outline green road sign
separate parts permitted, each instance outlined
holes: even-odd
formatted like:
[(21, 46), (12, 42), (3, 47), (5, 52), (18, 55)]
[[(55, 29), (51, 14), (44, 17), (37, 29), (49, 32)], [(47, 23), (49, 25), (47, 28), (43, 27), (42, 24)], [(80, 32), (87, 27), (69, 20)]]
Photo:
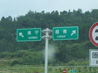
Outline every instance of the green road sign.
[(16, 40), (18, 42), (31, 41), (40, 41), (41, 39), (41, 29), (39, 28), (29, 28), (27, 29), (17, 29), (16, 34), (17, 35)]
[(53, 31), (53, 40), (77, 40), (79, 36), (79, 31), (78, 26), (73, 26), (71, 27), (54, 27), (52, 33)]

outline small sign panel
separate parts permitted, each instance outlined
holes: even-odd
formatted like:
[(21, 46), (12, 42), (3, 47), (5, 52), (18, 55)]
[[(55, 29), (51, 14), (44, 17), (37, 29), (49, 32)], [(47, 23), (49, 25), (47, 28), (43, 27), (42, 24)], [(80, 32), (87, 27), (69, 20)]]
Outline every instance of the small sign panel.
[(98, 50), (94, 49), (96, 50), (92, 49), (90, 49), (89, 52), (89, 56), (90, 60), (89, 58), (90, 62), (91, 63), (89, 63), (91, 67), (96, 67), (97, 66), (98, 68)]
[(79, 31), (78, 26), (72, 26), (70, 27), (54, 27), (52, 33), (53, 31), (53, 40), (77, 40), (79, 36)]
[(39, 28), (29, 28), (27, 29), (17, 29), (16, 34), (17, 35), (16, 40), (18, 42), (31, 41), (40, 41), (41, 39), (41, 29)]

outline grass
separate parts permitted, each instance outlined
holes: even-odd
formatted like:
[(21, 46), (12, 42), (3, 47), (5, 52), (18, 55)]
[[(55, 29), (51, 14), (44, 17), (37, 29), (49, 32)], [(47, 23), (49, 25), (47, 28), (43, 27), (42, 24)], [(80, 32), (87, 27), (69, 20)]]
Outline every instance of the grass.
[[(0, 73), (44, 73), (44, 67), (40, 66), (42, 67), (35, 67), (32, 65), (18, 65), (14, 66), (10, 66), (0, 67)], [(90, 68), (91, 67), (81, 66), (49, 66), (48, 69), (48, 73), (64, 73), (62, 72), (64, 68), (67, 70), (67, 73), (72, 73), (70, 71), (75, 69), (77, 72), (75, 73), (98, 73), (98, 67)]]
[[(29, 65), (18, 65), (10, 66), (9, 64), (13, 59), (12, 60), (4, 59), (0, 59), (0, 73), (44, 73), (44, 66), (40, 66), (39, 64), (39, 66)], [(72, 73), (70, 71), (75, 69), (77, 72), (75, 73), (98, 73), (98, 67), (91, 67), (87, 66), (88, 63), (87, 62), (89, 61), (84, 61), (83, 64), (81, 63), (82, 66), (81, 67), (78, 63), (78, 65), (76, 64), (72, 66), (68, 66), (71, 64), (77, 63), (79, 62), (72, 61), (67, 64), (69, 65), (65, 64), (64, 66), (48, 66), (48, 73), (64, 73), (62, 72), (64, 68), (67, 70), (67, 73)], [(85, 64), (86, 66), (84, 66)]]

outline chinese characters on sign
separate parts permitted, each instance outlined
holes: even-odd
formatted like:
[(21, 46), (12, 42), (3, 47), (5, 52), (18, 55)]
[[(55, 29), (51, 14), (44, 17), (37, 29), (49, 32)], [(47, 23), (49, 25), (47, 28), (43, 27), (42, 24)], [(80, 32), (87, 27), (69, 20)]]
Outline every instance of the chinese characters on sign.
[(76, 26), (72, 27), (57, 27), (53, 28), (53, 40), (74, 40), (78, 39), (79, 33), (78, 27)]
[(41, 29), (39, 28), (31, 28), (27, 29), (17, 29), (17, 39), (16, 37), (17, 41), (21, 42), (26, 41), (40, 41), (41, 39)]
[[(52, 31), (53, 40), (77, 40), (79, 36), (79, 30), (78, 26), (74, 26), (70, 27), (54, 27)], [(17, 29), (17, 35), (16, 39), (18, 42), (31, 41), (40, 41), (42, 36), (41, 35), (41, 29), (39, 28), (30, 28), (28, 29)]]
[(90, 64), (91, 67), (96, 67), (97, 66), (98, 68), (98, 50), (94, 49), (90, 49), (89, 53), (90, 59), (89, 58)]

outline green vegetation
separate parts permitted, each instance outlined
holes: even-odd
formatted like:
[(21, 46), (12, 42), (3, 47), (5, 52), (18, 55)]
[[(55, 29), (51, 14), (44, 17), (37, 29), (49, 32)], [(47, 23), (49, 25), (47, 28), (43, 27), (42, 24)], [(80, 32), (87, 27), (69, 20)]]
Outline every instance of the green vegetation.
[[(21, 65), (17, 65), (12, 67), (10, 66), (9, 66), (2, 68), (4, 67), (0, 68), (0, 73), (44, 73), (44, 67), (40, 66), (42, 67), (34, 67), (31, 65), (23, 65), (19, 66)], [(58, 67), (52, 66), (54, 67), (49, 66), (48, 71), (48, 73), (64, 73), (62, 72), (64, 68), (66, 69), (67, 73), (72, 73), (69, 71), (74, 70), (76, 70), (76, 73), (98, 73), (98, 68), (94, 67), (95, 68), (85, 67), (80, 66), (82, 67), (74, 66), (73, 68), (72, 66), (66, 67), (67, 66), (63, 67)]]
[[(58, 27), (75, 26), (79, 26), (79, 38), (78, 40), (74, 40), (56, 41), (50, 40), (50, 42), (49, 43), (53, 45), (51, 46), (55, 46), (55, 49), (56, 51), (52, 60), (49, 60), (49, 65), (52, 66), (56, 66), (65, 65), (69, 66), (80, 65), (84, 65), (88, 66), (89, 58), (89, 49), (96, 49), (96, 47), (90, 42), (89, 37), (89, 30), (93, 23), (98, 22), (98, 9), (95, 9), (90, 12), (91, 11), (87, 11), (83, 13), (81, 9), (76, 10), (78, 11), (74, 10), (71, 13), (70, 9), (69, 11), (64, 11), (60, 12), (56, 11), (48, 12), (41, 11), (43, 12), (36, 12), (30, 11), (26, 14), (24, 16), (20, 16), (15, 18), (12, 18), (11, 16), (4, 18), (6, 17), (2, 17), (0, 21), (0, 60), (2, 61), (0, 64), (0, 66), (5, 66), (6, 65), (10, 68), (15, 68), (17, 64), (22, 66), (27, 65), (40, 66), (44, 66), (44, 40), (43, 40), (39, 42), (16, 42), (16, 29), (23, 28), (41, 28), (42, 30), (48, 27), (48, 28), (52, 29), (54, 27)], [(25, 73), (32, 73), (30, 72), (22, 72)], [(0, 69), (2, 70), (2, 67)], [(22, 68), (21, 66), (20, 70)], [(32, 68), (31, 66), (30, 70)], [(17, 68), (19, 68), (18, 66)], [(15, 72), (17, 73), (17, 71)], [(2, 73), (4, 72), (0, 72)], [(12, 73), (14, 73), (13, 71)], [(22, 73), (21, 71), (20, 73)], [(51, 71), (50, 73), (52, 73)], [(55, 73), (57, 73), (56, 71)], [(81, 73), (83, 73), (82, 71)]]

